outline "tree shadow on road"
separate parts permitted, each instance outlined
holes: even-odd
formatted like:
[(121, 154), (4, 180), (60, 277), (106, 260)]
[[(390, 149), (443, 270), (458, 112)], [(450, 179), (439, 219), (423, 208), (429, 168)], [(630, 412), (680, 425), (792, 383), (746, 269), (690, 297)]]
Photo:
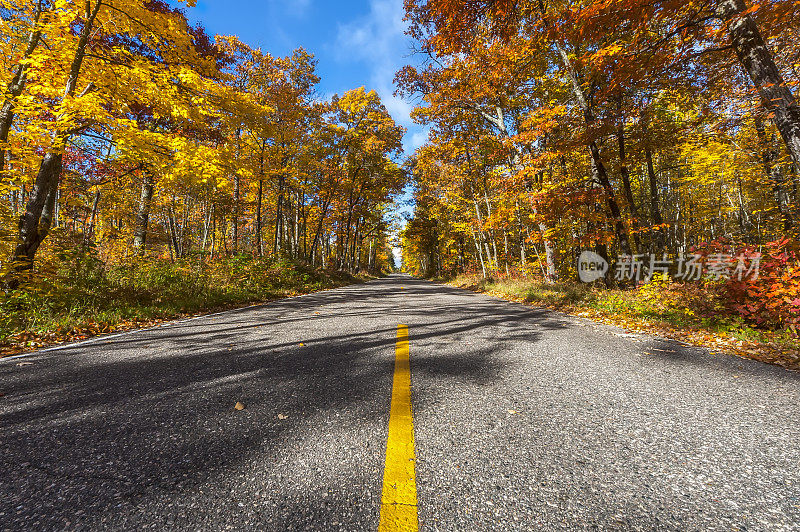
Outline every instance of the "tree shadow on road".
[[(314, 429), (312, 424), (336, 415), (376, 428), (378, 440), (364, 459), (382, 462), (391, 385), (396, 326), (391, 317), (399, 313), (410, 326), (414, 349), (423, 349), (440, 341), (457, 341), (465, 335), (502, 333), (490, 348), (472, 349), (467, 346), (456, 356), (412, 358), (412, 372), (444, 378), (468, 378), (487, 386), (508, 371), (494, 356), (509, 342), (537, 342), (540, 329), (570, 326), (550, 314), (409, 279), (399, 288), (396, 280), (382, 280), (146, 331), (30, 360), (34, 366), (1, 365), (0, 413), (3, 481), (0, 485), (0, 515), (19, 515), (38, 528), (61, 528), (65, 522), (88, 522), (134, 506), (151, 505), (154, 513), (160, 512), (157, 501), (197, 497), (198, 490), (222, 490), (253, 463), (290, 453), (300, 435)], [(359, 333), (331, 326), (344, 318), (359, 324)], [(418, 298), (432, 298), (429, 306), (406, 304)], [(414, 396), (416, 409), (425, 408), (425, 397)], [(247, 406), (241, 413), (232, 409), (238, 400)]]
[(790, 370), (777, 366), (750, 359), (746, 359), (727, 354), (713, 354), (704, 348), (689, 346), (676, 341), (654, 338), (649, 340), (640, 347), (640, 351), (644, 365), (667, 365), (686, 370), (702, 369), (701, 375), (717, 376), (722, 375), (732, 376), (747, 375), (755, 377), (776, 378), (789, 381), (800, 381), (800, 372)]

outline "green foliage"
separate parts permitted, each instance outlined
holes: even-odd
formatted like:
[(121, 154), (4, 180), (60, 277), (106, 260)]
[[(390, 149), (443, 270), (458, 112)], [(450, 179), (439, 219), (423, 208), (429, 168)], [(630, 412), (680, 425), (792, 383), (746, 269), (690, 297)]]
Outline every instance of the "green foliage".
[(478, 291), (496, 292), (512, 296), (515, 299), (525, 302), (550, 307), (558, 307), (593, 302), (598, 294), (588, 285), (571, 282), (560, 282), (551, 284), (537, 279), (531, 278), (486, 279), (476, 278), (462, 275), (455, 278), (454, 283), (461, 286), (465, 286)]
[[(641, 285), (634, 289), (610, 289), (574, 282), (562, 282), (549, 284), (537, 279), (513, 278), (495, 280), (463, 275), (455, 278), (451, 284), (525, 303), (584, 315), (636, 329), (644, 325), (659, 327), (666, 326), (699, 333), (722, 333), (747, 342), (773, 342), (788, 347), (797, 346), (797, 329), (792, 324), (781, 330), (798, 312), (791, 310), (799, 303), (793, 283), (797, 281), (797, 269), (780, 267), (781, 275), (768, 258), (760, 281), (740, 284), (735, 282), (682, 283), (659, 279)], [(775, 294), (754, 301), (768, 286)], [(776, 254), (780, 260), (795, 256), (785, 252)], [(749, 308), (758, 309), (757, 313), (749, 314)], [(794, 297), (783, 296), (789, 290)], [(772, 321), (762, 318), (771, 315)]]
[(43, 339), (54, 341), (79, 335), (89, 335), (152, 320), (171, 318), (203, 311), (257, 302), (344, 285), (357, 279), (346, 274), (326, 272), (284, 259), (261, 258), (243, 255), (211, 261), (184, 259), (173, 262), (155, 258), (144, 260), (135, 257), (123, 263), (110, 265), (103, 262), (93, 249), (57, 252), (56, 258), (43, 265), (24, 289), (0, 295), (0, 345)]

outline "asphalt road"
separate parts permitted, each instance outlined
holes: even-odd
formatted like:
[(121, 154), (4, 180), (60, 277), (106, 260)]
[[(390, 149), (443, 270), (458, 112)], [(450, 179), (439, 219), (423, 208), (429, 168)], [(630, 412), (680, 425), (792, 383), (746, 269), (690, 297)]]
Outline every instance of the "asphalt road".
[(398, 324), (408, 324), (419, 522), (422, 530), (800, 530), (800, 373), (707, 352), (593, 323), (396, 275), (372, 282), (156, 328), (0, 363), (0, 518), (0, 530), (104, 529), (377, 530)]

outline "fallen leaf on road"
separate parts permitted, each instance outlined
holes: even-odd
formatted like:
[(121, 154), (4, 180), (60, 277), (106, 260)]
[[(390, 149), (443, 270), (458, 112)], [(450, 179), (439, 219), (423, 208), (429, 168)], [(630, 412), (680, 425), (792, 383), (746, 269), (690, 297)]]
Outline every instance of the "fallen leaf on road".
[(521, 415), (520, 412), (519, 412), (515, 410), (508, 410), (508, 413), (514, 415)]
[(287, 415), (279, 414), (277, 415), (278, 419), (283, 420), (287, 419), (288, 417)]
[(243, 403), (239, 402), (237, 402), (234, 407), (235, 410), (240, 411), (244, 409), (245, 407)]
[(16, 365), (19, 367), (21, 367), (33, 365), (33, 362), (21, 362)]

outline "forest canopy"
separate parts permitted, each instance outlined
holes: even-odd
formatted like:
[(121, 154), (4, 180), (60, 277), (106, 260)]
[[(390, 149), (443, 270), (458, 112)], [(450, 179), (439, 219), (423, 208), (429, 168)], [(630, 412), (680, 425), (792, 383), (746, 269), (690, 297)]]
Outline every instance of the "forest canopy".
[(401, 191), (406, 175), (398, 165), (403, 129), (394, 122), (376, 93), (361, 87), (324, 101), (317, 93), (316, 58), (302, 48), (283, 58), (250, 47), (235, 37), (208, 35), (202, 27), (190, 25), (183, 9), (191, 7), (191, 0), (178, 7), (159, 0), (105, 0), (74, 2), (55, 0), (1, 0), (2, 107), (0, 113), (0, 250), (4, 287), (15, 289), (62, 250), (85, 249), (109, 263), (132, 259), (234, 256), (238, 254), (292, 258), (314, 265), (352, 271), (386, 268), (390, 263), (388, 210), (393, 196)]
[[(315, 56), (301, 47), (283, 58), (249, 46), (234, 36), (212, 36), (186, 18), (193, 0), (169, 3), (161, 0), (0, 0), (3, 93), (0, 111), (0, 273), (5, 309), (30, 308), (19, 293), (56, 294), (52, 281), (80, 279), (84, 284), (58, 312), (72, 313), (73, 303), (112, 278), (120, 293), (140, 293), (153, 269), (188, 268), (193, 279), (205, 278), (207, 266), (222, 275), (248, 267), (223, 282), (233, 292), (241, 279), (293, 263), (315, 271), (378, 272), (393, 268), (395, 199), (412, 183), (414, 212), (400, 235), (405, 270), (442, 279), (460, 274), (540, 280), (545, 283), (577, 282), (587, 252), (601, 272), (592, 285), (628, 289), (656, 280), (695, 283), (712, 316), (724, 311), (759, 326), (797, 331), (800, 321), (800, 200), (799, 3), (789, 0), (750, 4), (744, 0), (638, 1), (405, 0), (407, 30), (416, 47), (415, 62), (396, 73), (397, 94), (416, 103), (411, 117), (430, 132), (427, 142), (403, 161), (403, 133), (376, 92), (363, 87), (323, 99)], [(29, 315), (8, 330), (28, 328)]]
[[(407, 18), (425, 64), (407, 67), (396, 74), (400, 92), (418, 102), (413, 117), (430, 128), (430, 138), (410, 163), (416, 191), (416, 212), (403, 233), (404, 265), (413, 272), (443, 277), (477, 270), (482, 277), (524, 276), (547, 280), (577, 280), (578, 259), (586, 250), (612, 264), (604, 279), (609, 285), (651, 280), (655, 263), (673, 263), (677, 268), (659, 270), (672, 278), (691, 259), (707, 269), (716, 259), (725, 273), (760, 265), (761, 277), (726, 276), (727, 301), (751, 319), (796, 325), (800, 311), (800, 272), (796, 253), (800, 211), (800, 109), (796, 99), (800, 46), (800, 4), (790, 0), (747, 4), (742, 0), (660, 1), (496, 1), (406, 0)], [(641, 272), (618, 275), (626, 265), (641, 264)], [(775, 303), (765, 311), (763, 301)]]

